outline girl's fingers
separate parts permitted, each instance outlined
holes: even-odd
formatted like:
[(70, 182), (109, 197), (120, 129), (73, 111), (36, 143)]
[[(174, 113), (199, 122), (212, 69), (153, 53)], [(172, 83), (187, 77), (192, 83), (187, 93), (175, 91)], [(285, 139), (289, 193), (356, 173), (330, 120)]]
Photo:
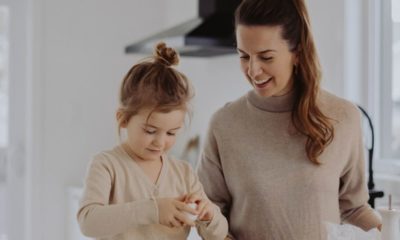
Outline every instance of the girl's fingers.
[(207, 203), (199, 215), (199, 219), (203, 219), (206, 217), (208, 218), (206, 219), (213, 218), (214, 214), (213, 212), (214, 210), (213, 205), (211, 203), (207, 202)]
[(187, 195), (183, 195), (181, 196), (176, 198), (176, 200), (178, 200), (180, 202), (185, 202), (187, 197), (189, 196)]
[(199, 203), (198, 201), (198, 207), (197, 208), (199, 211), (200, 212), (204, 211), (203, 210), (206, 206), (207, 202), (203, 200), (202, 199)]
[(198, 203), (198, 202), (203, 200), (203, 196), (202, 194), (198, 192), (194, 192), (194, 193), (187, 194), (185, 201), (186, 202), (194, 203)]
[(182, 212), (178, 212), (176, 215), (176, 217), (179, 221), (183, 223), (183, 225), (194, 226), (195, 226), (195, 225), (194, 221), (190, 220), (186, 214)]
[(185, 202), (192, 203), (196, 203), (200, 201), (201, 201), (201, 197), (197, 195), (190, 195), (192, 196), (188, 196), (186, 200), (185, 201)]
[(175, 217), (176, 218), (171, 219), (170, 224), (170, 226), (171, 228), (176, 227), (181, 227), (182, 225), (180, 221)]
[(176, 208), (180, 211), (184, 211), (197, 216), (198, 212), (197, 210), (192, 208), (188, 205), (187, 204), (182, 202), (178, 202), (176, 205)]
[(203, 219), (204, 217), (207, 213), (208, 209), (207, 208), (203, 208), (199, 215), (199, 219)]
[(202, 218), (206, 211), (206, 203), (203, 201), (198, 204), (199, 219), (203, 219)]

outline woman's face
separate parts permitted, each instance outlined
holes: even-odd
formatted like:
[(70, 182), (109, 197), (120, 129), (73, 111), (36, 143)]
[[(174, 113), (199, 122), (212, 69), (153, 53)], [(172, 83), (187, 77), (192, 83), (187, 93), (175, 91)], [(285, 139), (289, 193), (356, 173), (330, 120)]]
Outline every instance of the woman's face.
[(293, 87), (293, 68), (297, 61), (296, 54), (290, 51), (287, 41), (281, 37), (281, 26), (248, 26), (239, 24), (236, 29), (237, 49), (240, 57), (241, 69), (255, 90), (258, 95), (266, 97), (283, 95), (291, 91)]

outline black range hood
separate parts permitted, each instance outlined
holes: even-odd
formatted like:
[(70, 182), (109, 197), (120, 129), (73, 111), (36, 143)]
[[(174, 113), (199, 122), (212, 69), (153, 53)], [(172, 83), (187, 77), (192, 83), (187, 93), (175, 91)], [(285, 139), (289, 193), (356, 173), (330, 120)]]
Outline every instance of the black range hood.
[(166, 42), (168, 46), (173, 47), (178, 50), (181, 56), (208, 57), (217, 56), (236, 53), (234, 27), (234, 12), (241, 0), (199, 0), (199, 16), (181, 24), (148, 37), (130, 45), (125, 48), (125, 53), (147, 53), (151, 52), (155, 44), (160, 41)]

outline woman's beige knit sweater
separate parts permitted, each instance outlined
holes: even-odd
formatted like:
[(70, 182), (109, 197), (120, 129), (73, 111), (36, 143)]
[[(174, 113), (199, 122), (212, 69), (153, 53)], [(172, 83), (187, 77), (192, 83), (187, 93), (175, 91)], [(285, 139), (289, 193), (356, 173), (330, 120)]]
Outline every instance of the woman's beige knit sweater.
[(209, 198), (221, 207), (223, 213), (228, 219), (230, 232), (236, 239), (245, 240), (317, 240), (326, 238), (326, 224), (348, 222), (366, 230), (380, 225), (380, 219), (367, 203), (368, 195), (365, 179), (364, 148), (360, 123), (360, 114), (356, 106), (325, 91), (321, 91), (318, 101), (323, 113), (331, 118), (334, 125), (334, 139), (319, 158), (322, 164), (317, 165), (308, 160), (305, 150), (305, 136), (297, 133), (291, 125), (291, 111), (293, 104), (293, 94), (278, 97), (260, 98), (251, 90), (248, 94), (235, 101), (228, 104), (215, 113), (211, 121), (203, 155), (198, 168), (199, 177)]

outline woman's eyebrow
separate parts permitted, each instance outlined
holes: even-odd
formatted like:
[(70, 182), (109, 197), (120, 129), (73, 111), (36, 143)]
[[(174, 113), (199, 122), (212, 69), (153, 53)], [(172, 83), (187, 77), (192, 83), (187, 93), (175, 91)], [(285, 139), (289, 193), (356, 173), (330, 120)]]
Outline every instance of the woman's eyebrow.
[[(276, 52), (276, 50), (269, 49), (265, 49), (267, 50), (263, 50), (256, 53), (258, 54), (262, 54), (270, 52)], [(237, 51), (244, 54), (248, 54), (246, 52), (238, 48), (237, 47)]]

